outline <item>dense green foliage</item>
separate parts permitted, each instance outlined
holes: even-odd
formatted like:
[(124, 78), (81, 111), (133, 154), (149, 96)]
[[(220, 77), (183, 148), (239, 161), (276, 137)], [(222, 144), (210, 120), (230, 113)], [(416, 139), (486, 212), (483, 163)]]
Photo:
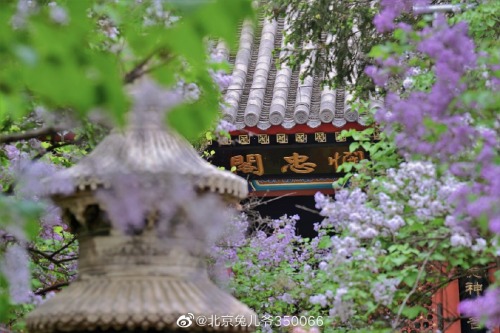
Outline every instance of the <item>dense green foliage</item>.
[[(95, 146), (109, 130), (109, 126), (125, 126), (132, 101), (128, 95), (129, 87), (146, 76), (153, 79), (163, 89), (176, 92), (185, 103), (164, 103), (176, 107), (167, 114), (165, 121), (189, 139), (197, 139), (202, 133), (215, 125), (220, 105), (220, 90), (212, 76), (215, 71), (228, 70), (228, 64), (213, 62), (210, 58), (210, 40), (224, 40), (231, 48), (236, 44), (238, 26), (245, 18), (252, 19), (253, 12), (249, 1), (105, 1), (99, 0), (23, 1), (0, 1), (0, 84), (0, 215), (0, 329), (23, 330), (23, 316), (44, 298), (66, 285), (76, 276), (77, 242), (61, 220), (59, 211), (36, 194), (39, 189), (38, 180), (61, 168), (71, 166)], [(186, 87), (196, 87), (195, 97), (186, 96)]]

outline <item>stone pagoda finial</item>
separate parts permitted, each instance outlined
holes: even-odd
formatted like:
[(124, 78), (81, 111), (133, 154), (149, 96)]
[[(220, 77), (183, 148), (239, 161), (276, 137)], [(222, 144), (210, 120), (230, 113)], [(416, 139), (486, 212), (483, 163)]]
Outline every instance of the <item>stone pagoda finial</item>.
[[(174, 97), (149, 81), (142, 81), (132, 94), (136, 101), (129, 126), (124, 130), (115, 130), (75, 166), (61, 171), (46, 181), (47, 192), (62, 209), (66, 220), (78, 235), (80, 247), (78, 280), (32, 312), (28, 318), (27, 325), (30, 332), (205, 332), (211, 331), (240, 332), (252, 331), (256, 320), (254, 312), (212, 283), (205, 269), (204, 240), (214, 226), (207, 226), (209, 217), (192, 210), (202, 200), (213, 197), (214, 192), (236, 201), (247, 196), (247, 184), (245, 180), (229, 172), (220, 170), (203, 160), (187, 141), (165, 126), (161, 112)], [(197, 326), (196, 318), (209, 318), (214, 316), (230, 318), (230, 324), (225, 326)], [(132, 207), (126, 202), (118, 210), (111, 205), (121, 197), (136, 198), (141, 205)], [(196, 202), (186, 210), (185, 197)], [(217, 206), (211, 206), (213, 213), (217, 213)], [(141, 90), (149, 92), (146, 97)], [(138, 210), (144, 214), (136, 216)], [(183, 328), (191, 320), (192, 324)]]

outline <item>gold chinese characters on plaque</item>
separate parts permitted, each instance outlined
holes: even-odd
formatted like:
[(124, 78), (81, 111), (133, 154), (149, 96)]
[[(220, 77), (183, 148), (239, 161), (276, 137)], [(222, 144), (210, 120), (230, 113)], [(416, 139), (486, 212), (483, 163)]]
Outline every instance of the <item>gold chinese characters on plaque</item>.
[(296, 133), (295, 136), (295, 141), (298, 143), (307, 143), (307, 134), (303, 133)]
[(341, 155), (339, 152), (335, 152), (334, 155), (328, 158), (328, 164), (334, 168), (334, 171), (337, 171), (338, 167), (342, 164), (346, 162), (357, 163), (364, 159), (364, 152), (359, 150), (358, 151), (350, 152), (343, 152)]
[(269, 175), (298, 174), (328, 174), (341, 172), (341, 165), (345, 163), (351, 163), (356, 164), (365, 158), (365, 153), (361, 149), (353, 152), (333, 150), (327, 148), (320, 147), (302, 152), (296, 147), (291, 149), (287, 148), (282, 150), (264, 149), (259, 153), (249, 150), (253, 147), (246, 147), (233, 155), (225, 156), (224, 159), (228, 164), (219, 164), (230, 168), (234, 172), (258, 176)]
[(251, 173), (260, 176), (264, 174), (264, 168), (261, 154), (248, 154), (244, 156), (242, 155), (233, 156), (230, 160), (230, 164), (231, 168), (236, 167), (237, 171), (245, 173)]
[(480, 318), (473, 317), (468, 319), (467, 324), (469, 324), (471, 329), (473, 330), (477, 330), (481, 328), (481, 323)]
[(336, 132), (335, 134), (335, 138), (336, 142), (346, 142), (346, 137), (341, 135), (341, 132)]
[(471, 282), (466, 282), (465, 285), (465, 292), (469, 294), (470, 295), (474, 294), (477, 296), (478, 296), (482, 293), (483, 289), (483, 284), (479, 283), (476, 281), (475, 283)]
[(261, 144), (269, 144), (270, 142), (270, 140), (269, 135), (265, 134), (259, 134), (258, 137), (258, 143)]
[(277, 143), (284, 144), (284, 143), (288, 143), (288, 135), (286, 134), (277, 134), (276, 137)]
[(287, 156), (283, 159), (289, 164), (282, 166), (281, 171), (283, 174), (289, 170), (295, 173), (310, 173), (314, 171), (314, 169), (317, 165), (311, 162), (305, 162), (310, 158), (305, 155), (299, 155), (298, 153), (294, 152), (292, 156)]
[(239, 144), (243, 145), (247, 145), (250, 144), (250, 139), (248, 135), (239, 135)]
[(316, 132), (315, 135), (315, 141), (318, 142), (323, 143), (327, 141), (327, 137), (325, 132)]

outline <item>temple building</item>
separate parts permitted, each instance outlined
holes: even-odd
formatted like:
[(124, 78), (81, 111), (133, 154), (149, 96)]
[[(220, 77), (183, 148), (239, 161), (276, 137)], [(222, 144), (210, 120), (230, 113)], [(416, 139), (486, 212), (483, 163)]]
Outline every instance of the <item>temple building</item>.
[[(287, 29), (285, 19), (273, 20), (261, 20), (256, 27), (247, 21), (242, 25), (238, 50), (229, 50), (224, 43), (219, 43), (216, 48), (218, 55), (227, 59), (233, 66), (233, 80), (225, 92), (225, 104), (221, 117), (235, 128), (230, 133), (231, 138), (219, 143), (213, 142), (211, 147), (215, 152), (212, 163), (230, 170), (247, 179), (251, 196), (260, 197), (263, 203), (256, 208), (262, 215), (277, 218), (284, 214), (299, 214), (301, 218), (297, 226), (299, 234), (306, 237), (314, 236), (313, 224), (322, 218), (309, 210), (314, 210), (314, 194), (319, 191), (325, 194), (334, 194), (332, 183), (343, 175), (338, 169), (345, 162), (358, 163), (369, 156), (361, 147), (351, 152), (349, 146), (352, 140), (341, 137), (341, 131), (351, 129), (362, 130), (369, 126), (367, 114), (360, 114), (350, 106), (351, 97), (347, 90), (322, 87), (324, 72), (303, 78), (304, 68), (293, 70), (285, 64), (277, 65), (286, 54), (283, 33)], [(434, 332), (458, 333), (487, 332), (478, 328), (478, 321), (471, 318), (459, 320), (457, 307), (460, 300), (477, 292), (479, 285), (485, 289), (488, 280), (483, 273), (461, 280), (455, 280), (432, 297), (432, 302), (423, 305), (430, 310), (428, 315), (420, 316), (401, 331), (407, 333)], [(369, 107), (375, 109), (381, 105), (379, 100), (372, 99)], [(374, 131), (373, 140), (377, 140), (377, 133)], [(477, 289), (470, 289), (470, 285), (477, 285)], [(453, 322), (448, 318), (455, 318)]]
[[(285, 65), (277, 69), (277, 64), (286, 51), (278, 51), (284, 47), (283, 32), (286, 28), (284, 19), (270, 21), (264, 20), (256, 27), (244, 22), (241, 31), (238, 51), (232, 55), (223, 43), (218, 44), (216, 52), (230, 60), (234, 66), (232, 83), (225, 92), (226, 106), (223, 111), (223, 119), (234, 126), (235, 130), (231, 132), (231, 138), (217, 146), (213, 163), (230, 169), (235, 167), (238, 174), (248, 179), (250, 190), (253, 196), (274, 198), (287, 195), (286, 199), (274, 200), (257, 208), (263, 214), (276, 218), (285, 213), (300, 213), (299, 232), (310, 235), (313, 223), (318, 221), (318, 216), (296, 208), (297, 205), (314, 208), (313, 194), (319, 191), (333, 195), (332, 183), (340, 176), (337, 168), (344, 162), (358, 162), (366, 157), (364, 150), (349, 152), (349, 141), (340, 137), (340, 131), (353, 128), (360, 130), (367, 127), (367, 114), (359, 114), (346, 103), (350, 97), (344, 89), (322, 88), (323, 75), (305, 77), (301, 80), (302, 69), (293, 70)], [(373, 108), (378, 104), (374, 101)]]

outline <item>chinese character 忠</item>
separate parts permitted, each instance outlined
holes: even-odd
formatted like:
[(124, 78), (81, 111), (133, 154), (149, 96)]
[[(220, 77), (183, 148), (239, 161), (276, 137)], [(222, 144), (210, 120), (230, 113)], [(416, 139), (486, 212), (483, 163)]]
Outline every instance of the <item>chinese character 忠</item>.
[(337, 152), (331, 157), (328, 158), (328, 164), (334, 167), (334, 170), (337, 171), (338, 167), (343, 163), (345, 162), (360, 163), (358, 162), (364, 159), (364, 155), (363, 151), (355, 151), (353, 152), (344, 152), (342, 156)]
[(317, 165), (311, 162), (305, 162), (310, 158), (305, 155), (300, 155), (294, 152), (292, 156), (284, 157), (284, 160), (289, 164), (282, 167), (280, 172), (284, 173), (288, 171), (288, 167), (292, 172), (299, 173), (310, 173), (314, 171), (314, 169)]
[(230, 162), (231, 167), (236, 167), (238, 171), (245, 173), (252, 173), (260, 176), (264, 174), (264, 168), (261, 154), (246, 154), (245, 158), (241, 155), (231, 157)]

